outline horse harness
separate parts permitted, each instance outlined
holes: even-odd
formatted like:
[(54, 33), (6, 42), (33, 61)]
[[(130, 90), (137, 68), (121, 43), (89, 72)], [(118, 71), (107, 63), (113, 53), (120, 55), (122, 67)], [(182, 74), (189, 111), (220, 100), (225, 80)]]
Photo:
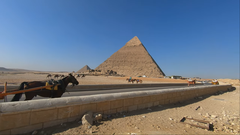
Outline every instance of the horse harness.
[(58, 90), (58, 88), (59, 82), (52, 79), (51, 79), (47, 81), (46, 82), (45, 86), (53, 85), (53, 87), (49, 88), (45, 88), (48, 90)]
[(52, 79), (50, 81), (49, 79), (46, 83), (46, 86), (50, 85), (54, 85), (50, 88), (46, 88), (47, 90), (51, 90), (51, 97), (54, 98), (55, 96), (54, 91), (59, 90), (60, 89), (64, 94), (65, 91), (64, 82), (61, 80), (56, 81)]
[[(50, 90), (51, 92), (51, 97), (54, 98), (55, 96), (54, 91), (60, 90), (64, 93), (66, 91), (64, 82), (62, 81), (64, 80), (59, 80), (57, 81), (53, 79), (49, 79), (51, 80), (46, 81), (45, 86), (52, 85), (53, 85), (53, 86), (49, 88), (45, 88), (45, 90)], [(29, 83), (25, 82), (24, 85), (24, 89), (27, 88)]]

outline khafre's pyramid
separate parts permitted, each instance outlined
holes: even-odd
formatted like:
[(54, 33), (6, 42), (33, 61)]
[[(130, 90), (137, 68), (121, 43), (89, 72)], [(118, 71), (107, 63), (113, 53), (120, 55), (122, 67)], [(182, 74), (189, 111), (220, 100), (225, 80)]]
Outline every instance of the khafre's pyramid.
[(145, 75), (149, 77), (161, 77), (165, 76), (164, 72), (163, 72), (148, 52), (136, 35), (134, 38), (133, 38), (129, 41), (120, 49), (111, 56), (105, 61), (96, 68), (95, 70), (101, 70), (103, 71), (112, 70), (117, 72), (117, 74), (122, 74), (128, 76), (140, 76)]
[(84, 67), (77, 71), (77, 73), (85, 72), (89, 70), (91, 70), (91, 68), (87, 65), (84, 66)]

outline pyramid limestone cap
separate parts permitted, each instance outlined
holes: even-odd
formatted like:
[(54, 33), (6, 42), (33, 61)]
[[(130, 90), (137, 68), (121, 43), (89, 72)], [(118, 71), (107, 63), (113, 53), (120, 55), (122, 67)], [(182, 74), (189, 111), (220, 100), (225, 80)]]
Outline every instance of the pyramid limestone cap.
[(136, 36), (132, 38), (132, 39), (127, 42), (125, 46), (138, 46), (142, 44), (138, 37)]

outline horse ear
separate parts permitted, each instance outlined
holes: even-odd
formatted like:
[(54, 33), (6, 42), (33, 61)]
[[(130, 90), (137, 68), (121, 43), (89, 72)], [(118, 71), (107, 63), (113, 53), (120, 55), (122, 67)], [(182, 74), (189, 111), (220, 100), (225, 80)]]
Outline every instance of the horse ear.
[(70, 74), (69, 72), (69, 76), (72, 76), (71, 72)]

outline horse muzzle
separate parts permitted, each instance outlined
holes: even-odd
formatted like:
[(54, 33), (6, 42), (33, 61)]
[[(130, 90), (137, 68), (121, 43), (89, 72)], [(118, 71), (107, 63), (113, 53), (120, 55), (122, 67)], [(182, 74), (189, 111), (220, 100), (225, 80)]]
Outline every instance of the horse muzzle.
[(72, 88), (74, 85), (78, 85), (80, 83), (78, 82), (74, 83), (72, 83)]

